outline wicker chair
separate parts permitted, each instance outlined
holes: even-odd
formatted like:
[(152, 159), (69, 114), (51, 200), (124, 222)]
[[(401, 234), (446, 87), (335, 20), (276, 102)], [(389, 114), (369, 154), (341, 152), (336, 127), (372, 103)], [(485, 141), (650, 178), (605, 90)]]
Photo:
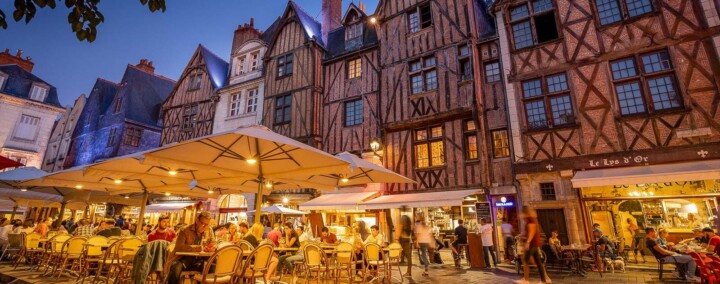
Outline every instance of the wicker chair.
[(327, 267), (328, 263), (325, 252), (319, 245), (310, 243), (305, 245), (303, 249), (304, 256), (305, 276), (306, 283), (310, 283), (310, 278), (314, 275), (317, 282), (319, 283), (323, 280), (321, 276), (327, 276), (327, 273), (332, 270)]
[(244, 262), (242, 268), (238, 273), (238, 277), (244, 281), (242, 282), (255, 283), (257, 278), (261, 278), (265, 282), (264, 274), (267, 272), (273, 253), (273, 246), (270, 244), (262, 244), (253, 250)]
[(72, 237), (65, 241), (61, 249), (59, 257), (55, 263), (54, 262), (53, 270), (51, 274), (57, 272), (57, 278), (59, 278), (62, 273), (68, 265), (68, 262), (70, 262), (70, 271), (80, 271), (81, 264), (80, 260), (83, 254), (84, 246), (87, 241), (87, 238), (80, 236), (76, 237)]
[[(232, 283), (242, 261), (243, 251), (241, 247), (236, 245), (232, 245), (227, 245), (217, 250), (205, 264), (202, 274), (198, 274), (193, 277), (193, 283)], [(215, 265), (215, 269), (213, 273), (209, 272), (213, 264)]]
[(23, 241), (24, 235), (22, 234), (14, 234), (10, 233), (9, 235), (8, 233), (8, 242), (5, 246), (1, 254), (0, 255), (0, 262), (6, 256), (8, 252), (13, 253), (13, 252), (18, 253), (22, 250), (23, 245)]
[(23, 242), (22, 247), (14, 264), (14, 269), (17, 269), (18, 265), (24, 260), (28, 261), (30, 265), (32, 265), (37, 262), (39, 257), (44, 251), (44, 249), (39, 247), (40, 243), (41, 235), (37, 233), (23, 234)]
[[(400, 265), (402, 254), (402, 248), (401, 244), (397, 243), (391, 243), (388, 247), (387, 260), (386, 264), (387, 266), (388, 274), (390, 281), (388, 282), (392, 282), (392, 280), (400, 280), (400, 284), (405, 280), (403, 279)], [(399, 277), (395, 278), (392, 275), (395, 267), (397, 268)]]
[[(379, 279), (381, 277), (386, 279), (388, 270), (386, 266), (387, 261), (385, 260), (382, 252), (382, 248), (376, 243), (367, 243), (365, 247), (364, 259), (365, 263), (364, 271), (364, 275), (369, 275), (370, 269), (369, 271), (370, 266), (374, 266), (376, 269), (375, 273), (375, 277)], [(365, 277), (363, 283), (366, 279)]]

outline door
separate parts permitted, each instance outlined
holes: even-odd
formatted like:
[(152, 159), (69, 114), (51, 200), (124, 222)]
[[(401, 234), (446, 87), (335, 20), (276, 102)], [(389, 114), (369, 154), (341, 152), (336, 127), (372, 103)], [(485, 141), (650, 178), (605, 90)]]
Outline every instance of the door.
[(546, 240), (549, 238), (552, 231), (557, 230), (559, 236), (558, 237), (563, 245), (569, 245), (569, 237), (567, 231), (564, 209), (538, 209), (537, 212), (538, 217), (538, 221), (541, 227), (543, 236)]

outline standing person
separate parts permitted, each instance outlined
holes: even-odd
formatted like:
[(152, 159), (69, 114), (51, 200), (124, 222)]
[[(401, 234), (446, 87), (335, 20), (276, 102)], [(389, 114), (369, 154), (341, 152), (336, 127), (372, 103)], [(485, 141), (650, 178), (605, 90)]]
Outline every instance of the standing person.
[(76, 236), (83, 236), (88, 237), (93, 235), (94, 228), (92, 226), (87, 219), (80, 219), (76, 224), (76, 228), (73, 233)]
[[(459, 249), (459, 245), (467, 244), (467, 237), (468, 233), (467, 228), (464, 227), (464, 220), (458, 220), (458, 226), (454, 229), (454, 234), (456, 238), (454, 242), (450, 245), (453, 252), (454, 260), (456, 268), (462, 268), (460, 261), (461, 257)], [(465, 252), (467, 257), (468, 252)]]
[(120, 215), (115, 222), (114, 226), (121, 228), (123, 228), (125, 225), (125, 217), (124, 215)]
[(176, 233), (173, 229), (169, 228), (170, 217), (166, 215), (159, 217), (158, 222), (157, 228), (148, 235), (148, 242), (156, 240), (163, 240), (171, 242), (176, 238)]
[(427, 226), (425, 221), (421, 221), (417, 227), (415, 231), (415, 247), (419, 248), (420, 252), (420, 259), (424, 266), (424, 272), (421, 274), (424, 276), (429, 276), (428, 270), (430, 261), (428, 260), (429, 248), (434, 245), (434, 240), (433, 235), (431, 229)]
[[(178, 234), (174, 253), (181, 252), (197, 252), (202, 250), (203, 240), (206, 240), (209, 245), (215, 242), (214, 234), (210, 225), (212, 217), (210, 212), (204, 211), (198, 215), (194, 224), (187, 226), (181, 230)], [(180, 283), (180, 276), (183, 271), (202, 271), (204, 259), (188, 256), (183, 256), (174, 262), (170, 267), (168, 274), (168, 283), (172, 284), (176, 284)]]
[(626, 220), (627, 226), (626, 224), (626, 229), (631, 236), (632, 243), (632, 247), (634, 254), (635, 263), (638, 263), (638, 255), (640, 255), (644, 264), (646, 261), (644, 257), (644, 254), (640, 246), (641, 245), (642, 237), (639, 236), (639, 226), (633, 222), (632, 218), (627, 218)]
[(540, 249), (542, 245), (541, 234), (541, 229), (537, 217), (536, 212), (528, 206), (522, 206), (522, 217), (525, 221), (525, 233), (527, 239), (524, 244), (523, 262), (524, 278), (519, 280), (516, 280), (515, 283), (519, 283), (528, 284), (529, 275), (530, 271), (529, 264), (531, 256), (535, 260), (542, 282), (547, 283), (553, 283), (547, 274), (542, 261), (540, 253)]
[(501, 227), (502, 232), (504, 241), (504, 246), (505, 260), (509, 262), (514, 262), (514, 255), (513, 246), (515, 242), (513, 235), (513, 226), (509, 222), (507, 218), (504, 218), (502, 222)]
[(401, 263), (405, 263), (407, 266), (406, 276), (411, 277), (412, 257), (412, 249), (411, 251), (412, 237), (412, 223), (409, 216), (405, 215), (401, 215), (399, 225), (397, 229), (396, 234), (395, 241), (400, 243), (402, 247)]
[(657, 259), (662, 259), (666, 263), (682, 264), (687, 265), (687, 270), (685, 275), (680, 275), (677, 271), (673, 272), (673, 275), (687, 281), (694, 282), (700, 282), (701, 278), (695, 277), (696, 264), (694, 260), (691, 256), (678, 254), (664, 249), (659, 246), (656, 241), (657, 233), (653, 227), (645, 227), (646, 237), (646, 246)]
[(481, 217), (480, 224), (478, 230), (481, 235), (481, 237), (483, 248), (484, 257), (486, 268), (490, 268), (488, 253), (492, 256), (493, 263), (495, 268), (497, 268), (497, 261), (494, 248), (493, 241), (493, 229), (491, 224), (487, 223), (486, 219)]
[(271, 240), (277, 248), (278, 245), (279, 247), (279, 240), (282, 236), (283, 235), (281, 231), (280, 230), (280, 223), (275, 223), (273, 227), (273, 230), (268, 233), (267, 234), (267, 238)]
[(46, 217), (42, 223), (39, 223), (33, 231), (33, 232), (37, 233), (41, 235), (41, 237), (46, 238), (51, 225), (53, 223), (53, 219), (50, 217)]

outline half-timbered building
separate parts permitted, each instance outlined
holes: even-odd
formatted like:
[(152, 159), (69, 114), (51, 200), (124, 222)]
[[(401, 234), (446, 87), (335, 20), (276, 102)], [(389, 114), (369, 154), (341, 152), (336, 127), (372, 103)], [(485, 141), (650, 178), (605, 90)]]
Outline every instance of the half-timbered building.
[(562, 241), (575, 243), (589, 237), (590, 224), (598, 223), (605, 234), (630, 240), (628, 223), (644, 226), (664, 226), (682, 236), (690, 227), (707, 224), (717, 206), (718, 183), (706, 170), (720, 166), (719, 72), (717, 49), (718, 21), (716, 2), (684, 0), (606, 0), (584, 1), (556, 0), (499, 0), (493, 7), (499, 32), (502, 71), (507, 78), (506, 90), (516, 175), (521, 187), (523, 204), (537, 209), (541, 224), (545, 231), (558, 230)]
[[(507, 160), (494, 169), (494, 164), (488, 127), (498, 130), (506, 129), (506, 124), (501, 121), (488, 123), (488, 113), (495, 119), (503, 119), (504, 106), (494, 102), (483, 92), (495, 90), (497, 96), (502, 93), (501, 85), (484, 86), (480, 73), (480, 47), (491, 53), (492, 43), (480, 44), (493, 41), (494, 29), (484, 1), (448, 1), (380, 1), (375, 15), (378, 26), (380, 76), (381, 80), (379, 105), (384, 163), (387, 168), (414, 179), (417, 184), (387, 184), (385, 194), (447, 192), (464, 190), (444, 196), (456, 200), (440, 202), (446, 205), (462, 205), (464, 196), (452, 197), (461, 194), (474, 196), (494, 186), (511, 185), (512, 181), (509, 173), (500, 175), (500, 171), (510, 171), (509, 161), (502, 155), (497, 158)], [(472, 217), (473, 210), (464, 206), (460, 208), (472, 225), (478, 220)], [(413, 199), (436, 198), (435, 194), (413, 195)], [(498, 55), (486, 54), (482, 59), (490, 61)], [(452, 224), (440, 224), (444, 228), (450, 228)], [(487, 195), (477, 195), (482, 202)], [(425, 207), (423, 211), (426, 216), (431, 213)], [(407, 204), (414, 205), (411, 199)]]
[(177, 142), (212, 134), (217, 102), (218, 98), (215, 92), (227, 84), (228, 63), (200, 44), (196, 49), (170, 95), (162, 105), (162, 116), (163, 128), (161, 140), (161, 145)]

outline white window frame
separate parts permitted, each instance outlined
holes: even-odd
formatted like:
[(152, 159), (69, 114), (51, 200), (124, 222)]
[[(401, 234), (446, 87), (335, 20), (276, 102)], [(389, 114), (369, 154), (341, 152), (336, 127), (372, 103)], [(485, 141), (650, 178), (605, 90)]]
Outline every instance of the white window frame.
[[(34, 141), (37, 139), (37, 135), (40, 124), (41, 119), (35, 116), (23, 114), (21, 114), (20, 119), (17, 124), (13, 133), (13, 138), (25, 141)], [(24, 125), (29, 125), (35, 129), (29, 130), (23, 129)], [(20, 132), (23, 131), (23, 133)]]
[[(31, 88), (29, 96), (30, 99), (33, 100), (37, 101), (44, 102), (47, 97), (48, 91), (49, 93), (49, 88), (45, 86), (34, 84)], [(42, 94), (38, 94), (40, 90), (43, 90)]]
[(236, 58), (237, 62), (236, 70), (235, 71), (235, 75), (241, 75), (245, 74), (245, 68), (246, 55), (244, 54), (240, 56), (239, 56)]
[(253, 88), (247, 90), (246, 102), (244, 110), (245, 110), (245, 113), (255, 113), (257, 110), (258, 96), (259, 89), (257, 88)]
[(250, 54), (251, 60), (250, 58), (251, 62), (250, 72), (254, 71), (259, 70), (259, 51), (258, 51)]
[(239, 93), (231, 94), (229, 95), (228, 108), (228, 117), (234, 117), (240, 115), (243, 108), (242, 104), (243, 98), (242, 92), (237, 92)]

